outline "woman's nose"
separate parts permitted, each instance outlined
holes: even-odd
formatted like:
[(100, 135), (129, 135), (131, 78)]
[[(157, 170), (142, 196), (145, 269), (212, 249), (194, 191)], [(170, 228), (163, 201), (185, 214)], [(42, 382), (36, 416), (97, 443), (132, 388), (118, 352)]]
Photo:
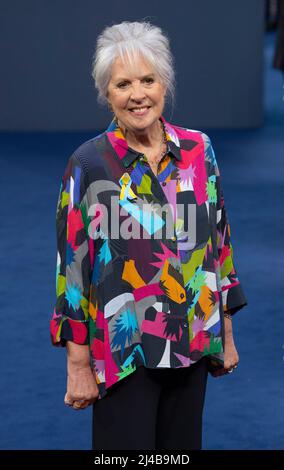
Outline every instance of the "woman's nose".
[(132, 100), (137, 101), (141, 101), (145, 96), (145, 91), (143, 90), (143, 86), (140, 84), (133, 84), (131, 91), (131, 95), (130, 96)]

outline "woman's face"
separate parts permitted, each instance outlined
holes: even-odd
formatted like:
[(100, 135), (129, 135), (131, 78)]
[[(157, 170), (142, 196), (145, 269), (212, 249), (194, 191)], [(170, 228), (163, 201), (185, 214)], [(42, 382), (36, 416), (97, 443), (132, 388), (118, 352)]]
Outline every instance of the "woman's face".
[(157, 74), (148, 62), (139, 56), (137, 57), (136, 68), (124, 65), (120, 57), (115, 60), (112, 68), (111, 79), (109, 84), (107, 97), (118, 120), (128, 129), (134, 132), (143, 131), (151, 127), (154, 122), (161, 116), (164, 106), (165, 87), (159, 79)]

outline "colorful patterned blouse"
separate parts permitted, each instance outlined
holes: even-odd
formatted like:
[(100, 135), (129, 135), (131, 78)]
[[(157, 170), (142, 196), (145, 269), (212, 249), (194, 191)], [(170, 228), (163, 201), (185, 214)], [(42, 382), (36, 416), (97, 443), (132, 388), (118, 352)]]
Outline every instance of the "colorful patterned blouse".
[(112, 121), (106, 131), (80, 145), (70, 157), (60, 187), (56, 216), (57, 240), (56, 303), (50, 325), (52, 343), (56, 346), (66, 346), (67, 339), (81, 345), (89, 345), (90, 361), (99, 389), (98, 399), (103, 398), (110, 387), (142, 366), (150, 368), (177, 368), (190, 366), (206, 355), (209, 372), (224, 366), (224, 311), (230, 310), (233, 315), (247, 303), (234, 266), (229, 223), (225, 207), (218, 166), (210, 139), (202, 132), (170, 124), (161, 116), (166, 134), (168, 148), (159, 165), (157, 177), (153, 172), (144, 155), (130, 148), (116, 120)]

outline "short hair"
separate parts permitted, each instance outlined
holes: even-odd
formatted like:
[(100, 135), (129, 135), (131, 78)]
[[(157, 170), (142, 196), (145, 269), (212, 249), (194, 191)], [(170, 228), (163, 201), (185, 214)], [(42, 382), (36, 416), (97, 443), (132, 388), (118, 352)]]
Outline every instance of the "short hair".
[(174, 61), (169, 44), (169, 40), (166, 34), (158, 27), (148, 22), (135, 22), (123, 21), (123, 22), (106, 27), (98, 37), (95, 51), (92, 62), (92, 76), (95, 82), (95, 87), (98, 91), (98, 102), (102, 104), (107, 104), (107, 91), (111, 76), (111, 71), (112, 65), (116, 58), (120, 57), (125, 65), (127, 60), (134, 63), (137, 55), (140, 55), (152, 65), (159, 78), (165, 87), (166, 91), (166, 99), (169, 97), (174, 105), (175, 95), (175, 84)]

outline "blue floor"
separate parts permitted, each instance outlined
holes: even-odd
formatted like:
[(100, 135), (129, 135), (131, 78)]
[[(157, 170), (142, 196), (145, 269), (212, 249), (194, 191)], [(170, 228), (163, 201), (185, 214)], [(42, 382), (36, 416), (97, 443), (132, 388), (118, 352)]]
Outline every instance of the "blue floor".
[[(284, 91), (280, 72), (271, 68), (275, 33), (267, 33), (265, 40), (265, 121), (262, 129), (244, 130), (204, 130), (211, 137), (222, 174), (225, 198), (231, 224), (236, 266), (250, 306), (238, 312), (234, 319), (235, 340), (240, 356), (238, 371), (224, 377), (216, 378), (209, 376), (204, 414), (203, 449), (284, 449), (284, 357), (283, 306), (280, 295), (283, 288), (284, 268), (283, 250), (284, 214), (282, 203), (284, 192)], [(52, 348), (49, 337), (49, 322), (55, 301), (55, 204), (59, 188), (61, 174), (65, 166), (67, 156), (80, 144), (93, 135), (80, 133), (48, 134), (0, 134), (2, 207), (1, 241), (1, 316), (0, 449), (91, 449), (91, 408), (81, 411), (75, 411), (64, 406), (63, 400), (66, 386), (66, 350)]]

